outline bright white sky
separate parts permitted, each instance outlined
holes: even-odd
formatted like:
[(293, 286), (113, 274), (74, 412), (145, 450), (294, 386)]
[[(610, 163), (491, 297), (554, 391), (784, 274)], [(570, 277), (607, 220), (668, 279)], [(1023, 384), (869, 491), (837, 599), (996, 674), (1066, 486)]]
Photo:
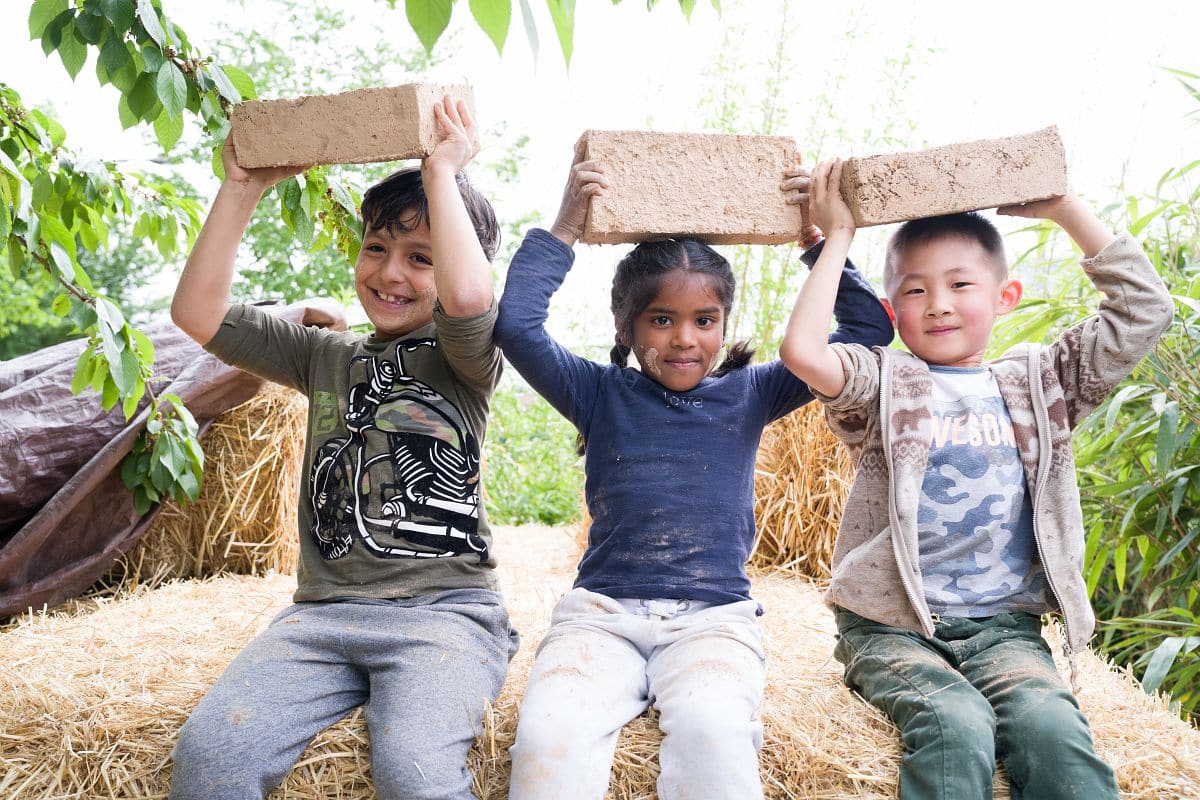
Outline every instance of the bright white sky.
[[(759, 97), (782, 28), (789, 63), (781, 93), (786, 123), (775, 132), (795, 136), (803, 151), (823, 156), (860, 155), (1029, 132), (1054, 122), (1062, 130), (1075, 189), (1101, 206), (1115, 199), (1118, 185), (1130, 192), (1151, 192), (1163, 171), (1200, 157), (1200, 115), (1197, 104), (1161, 66), (1200, 72), (1194, 33), (1200, 29), (1200, 3), (1146, 0), (1133, 5), (1102, 0), (1055, 2), (1020, 0), (985, 4), (928, 0), (808, 2), (797, 0), (725, 0), (722, 18), (700, 0), (690, 23), (684, 22), (676, 0), (662, 0), (652, 13), (641, 0), (627, 0), (616, 8), (607, 0), (579, 1), (575, 51), (568, 76), (547, 16), (540, 19), (541, 49), (535, 64), (518, 15), (514, 19), (503, 59), (469, 18), (466, 2), (457, 2), (452, 26), (458, 55), (428, 80), (471, 82), (482, 125), (504, 122), (510, 134), (530, 134), (529, 163), (511, 197), (493, 198), (504, 216), (537, 209), (548, 222), (556, 208), (574, 140), (585, 128), (702, 130), (706, 116), (700, 101), (718, 85), (713, 65), (721, 59), (746, 82), (740, 96)], [(37, 43), (26, 41), (28, 0), (4, 0), (0, 18), (0, 76), (31, 105), (49, 104), (69, 132), (68, 146), (89, 157), (141, 161), (156, 154), (141, 133), (119, 131), (115, 90), (98, 87), (90, 61), (72, 85), (56, 55), (45, 59)], [(202, 52), (211, 52), (216, 20), (264, 16), (229, 0), (163, 0), (167, 15), (178, 22)], [(416, 41), (403, 16), (403, 0), (394, 12), (381, 0), (344, 0), (345, 8), (366, 10), (360, 41), (405, 51)], [(621, 250), (593, 247), (579, 261), (605, 282)], [(857, 259), (870, 262), (877, 236), (858, 245)], [(901, 147), (874, 146), (885, 130), (907, 144)], [(378, 84), (399, 82), (382, 74)]]

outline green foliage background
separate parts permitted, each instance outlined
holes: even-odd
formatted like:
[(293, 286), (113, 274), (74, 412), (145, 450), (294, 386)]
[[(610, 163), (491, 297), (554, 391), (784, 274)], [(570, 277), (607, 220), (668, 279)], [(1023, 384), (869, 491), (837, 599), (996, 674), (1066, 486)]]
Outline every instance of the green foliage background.
[[(220, 170), (216, 150), (227, 131), (230, 105), (263, 92), (276, 96), (339, 91), (370, 83), (387, 66), (416, 79), (456, 46), (445, 34), (456, 4), (449, 0), (380, 0), (381, 12), (401, 11), (422, 45), (401, 53), (338, 43), (342, 59), (324, 59), (346, 19), (328, 4), (275, 0), (278, 24), (265, 32), (227, 27), (213, 53), (201, 53), (166, 13), (160, 0), (27, 0), (29, 33), (73, 78), (80, 78), (91, 53), (97, 80), (120, 92), (115, 113), (125, 127), (139, 127), (162, 149), (163, 170), (150, 174), (77, 157), (67, 145), (67, 131), (44, 110), (26, 107), (16, 90), (0, 81), (0, 275), (0, 358), (9, 358), (78, 335), (89, 339), (71, 387), (130, 417), (148, 407), (147, 431), (122, 472), (143, 509), (165, 496), (195, 497), (204, 464), (191, 417), (176, 399), (156, 395), (151, 346), (136, 328), (165, 302), (145, 292), (165, 267), (173, 270), (194, 240), (203, 211), (186, 169), (199, 163)], [(1200, 160), (1167, 172), (1151, 194), (1126, 196), (1103, 212), (1113, 224), (1136, 235), (1175, 294), (1177, 318), (1156, 351), (1074, 435), (1087, 534), (1086, 575), (1100, 622), (1099, 645), (1108, 656), (1133, 668), (1148, 690), (1166, 690), (1186, 715), (1200, 710), (1200, 355)], [(811, 80), (789, 43), (803, 36), (801, 3), (782, 0), (776, 39), (749, 47), (738, 19), (723, 20), (727, 40), (700, 79), (709, 91), (698, 110), (708, 131), (780, 133), (793, 113), (808, 113), (810, 157), (852, 142), (873, 151), (920, 147), (903, 100), (925, 53), (912, 46), (882, 63), (887, 101), (864, 130), (845, 130), (836, 108), (847, 63), (826, 64), (814, 102), (801, 112), (788, 102), (797, 73)], [(280, 184), (252, 220), (235, 294), (242, 298), (352, 297), (348, 270), (358, 248), (357, 206), (362, 187), (387, 167), (347, 170), (329, 166)], [(486, 451), (488, 512), (494, 522), (562, 523), (578, 516), (582, 483), (571, 427), (510, 374), (495, 397)], [(1096, 295), (1074, 264), (1078, 256), (1057, 230), (1041, 224), (1021, 232), (1017, 268), (1034, 267), (1045, 277), (1019, 310), (1002, 321), (995, 333), (995, 351), (1015, 341), (1045, 339), (1095, 309)], [(737, 336), (752, 338), (764, 355), (773, 354), (803, 270), (791, 248), (736, 248), (728, 251), (742, 285), (733, 323)], [(541, 39), (527, 0), (468, 0), (466, 14), (502, 50), (517, 18), (535, 55)], [(472, 171), (489, 195), (498, 196), (521, 174), (527, 140), (498, 128), (487, 133), (505, 155)], [(575, 36), (575, 0), (544, 0), (553, 25), (553, 39), (569, 63)], [(506, 257), (537, 215), (502, 207)], [(1200, 102), (1200, 76), (1176, 70), (1180, 85)], [(857, 22), (849, 17), (841, 37), (854, 38)], [(684, 16), (692, 14), (695, 0), (678, 0)], [(752, 79), (743, 78), (746, 57), (755, 59)]]

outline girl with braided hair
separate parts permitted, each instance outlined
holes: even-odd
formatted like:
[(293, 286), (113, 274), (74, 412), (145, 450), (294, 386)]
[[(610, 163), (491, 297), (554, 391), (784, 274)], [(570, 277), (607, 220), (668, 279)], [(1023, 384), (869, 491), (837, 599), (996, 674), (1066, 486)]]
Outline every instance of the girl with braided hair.
[[(529, 677), (514, 748), (510, 798), (599, 799), (606, 793), (616, 740), (622, 726), (653, 704), (665, 736), (660, 751), (659, 797), (761, 798), (757, 753), (763, 739), (759, 707), (765, 681), (759, 604), (753, 600), (744, 566), (754, 542), (753, 471), (759, 438), (764, 426), (813, 399), (812, 392), (779, 361), (751, 366), (752, 350), (744, 343), (733, 344), (722, 358), (736, 286), (728, 260), (696, 238), (677, 238), (638, 244), (618, 265), (611, 290), (616, 342), (608, 366), (572, 354), (545, 331), (548, 303), (569, 270), (590, 199), (609, 188), (602, 163), (586, 160), (578, 146), (558, 217), (550, 231), (531, 229), (511, 263), (495, 329), (496, 339), (520, 374), (578, 429), (585, 462), (585, 494), (592, 525), (573, 589), (558, 602)], [(848, 261), (842, 274), (833, 340), (885, 346), (893, 338), (891, 321), (866, 280)], [(803, 257), (811, 265), (820, 248), (814, 246)], [(626, 366), (631, 354), (640, 368)], [(787, 201), (802, 202), (793, 191)]]

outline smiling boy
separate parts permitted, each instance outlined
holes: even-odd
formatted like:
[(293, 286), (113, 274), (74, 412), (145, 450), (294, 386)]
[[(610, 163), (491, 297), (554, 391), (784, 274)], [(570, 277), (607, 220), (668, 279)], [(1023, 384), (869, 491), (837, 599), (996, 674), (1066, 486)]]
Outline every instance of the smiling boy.
[(989, 799), (996, 759), (1004, 764), (1015, 798), (1117, 798), (1113, 771), (1096, 755), (1086, 719), (1059, 675), (1041, 631), (1042, 613), (1061, 613), (1074, 682), (1073, 653), (1086, 647), (1095, 623), (1082, 576), (1084, 535), (1070, 439), (1070, 430), (1099, 405), (1150, 349), (1173, 317), (1170, 294), (1130, 234), (1114, 235), (1074, 194), (1001, 210), (1005, 214), (1048, 218), (1061, 226), (1082, 250), (1084, 271), (1104, 296), (1097, 312), (1046, 345), (1019, 345), (993, 361), (984, 361), (993, 324), (1021, 301), (1021, 284), (1009, 277), (1000, 235), (986, 219), (971, 213), (914, 221), (903, 224), (889, 242), (883, 281), (899, 334), (910, 352), (826, 342), (837, 278), (856, 226), (840, 194), (841, 161), (821, 164), (801, 192), (810, 196), (813, 221), (827, 232), (826, 246), (796, 302), (781, 349), (781, 359), (825, 404), (828, 424), (849, 449), (857, 470), (837, 538), (827, 599), (834, 608), (840, 637), (834, 654), (845, 666), (845, 682), (897, 723), (904, 746), (900, 777), (901, 798)]
[(481, 726), (484, 704), (498, 696), (516, 642), (498, 588), (480, 488), (480, 454), (490, 396), (499, 378), (502, 360), (491, 338), (496, 315), (490, 265), (499, 237), (490, 203), (458, 173), (479, 149), (474, 125), (464, 104), (434, 107), (442, 137), (419, 169), (400, 170), (366, 191), (362, 205), (364, 236), (354, 273), (355, 291), (374, 329), (367, 337), (293, 325), (250, 305), (230, 304), (236, 250), (255, 206), (270, 187), (301, 168), (239, 169), (230, 141), (222, 153), (226, 176), (181, 277), (171, 311), (176, 324), (217, 356), (236, 366), (305, 393), (311, 399), (299, 507), (300, 558), (295, 601), (236, 657), (183, 726), (174, 754), (171, 798), (261, 798), (280, 783), (314, 736), (361, 704), (370, 736), (371, 771), (378, 798), (472, 799), (466, 755)]

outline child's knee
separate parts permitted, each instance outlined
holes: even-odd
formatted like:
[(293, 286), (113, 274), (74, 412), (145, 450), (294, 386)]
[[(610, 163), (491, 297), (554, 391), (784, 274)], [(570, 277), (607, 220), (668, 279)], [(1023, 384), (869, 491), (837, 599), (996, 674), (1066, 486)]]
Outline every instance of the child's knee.
[(982, 695), (965, 683), (960, 687), (949, 687), (937, 696), (925, 698), (915, 704), (896, 721), (901, 728), (905, 742), (912, 750), (924, 745), (933, 745), (961, 751), (985, 753), (989, 761), (994, 761), (996, 726), (996, 718), (992, 707)]

